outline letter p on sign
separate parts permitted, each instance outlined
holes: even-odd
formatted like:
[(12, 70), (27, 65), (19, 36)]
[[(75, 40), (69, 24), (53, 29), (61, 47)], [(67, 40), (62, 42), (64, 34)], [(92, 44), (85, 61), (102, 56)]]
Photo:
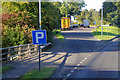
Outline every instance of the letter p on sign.
[(32, 36), (33, 44), (46, 44), (47, 43), (46, 38), (46, 30), (34, 30), (36, 31), (32, 31)]

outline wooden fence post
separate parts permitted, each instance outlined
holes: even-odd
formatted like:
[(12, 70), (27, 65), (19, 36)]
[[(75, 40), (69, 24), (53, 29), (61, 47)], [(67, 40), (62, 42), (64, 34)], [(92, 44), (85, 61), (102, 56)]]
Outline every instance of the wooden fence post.
[(31, 52), (30, 45), (29, 43), (27, 49), (28, 56), (31, 56), (30, 50)]
[(22, 51), (21, 53), (22, 47), (20, 46), (18, 50), (20, 51), (18, 51), (19, 57), (20, 60), (21, 56)]
[(39, 53), (37, 51), (38, 45), (34, 45), (34, 52), (37, 53)]
[(10, 55), (10, 48), (8, 48), (7, 60), (8, 61), (10, 61), (10, 57), (9, 59)]

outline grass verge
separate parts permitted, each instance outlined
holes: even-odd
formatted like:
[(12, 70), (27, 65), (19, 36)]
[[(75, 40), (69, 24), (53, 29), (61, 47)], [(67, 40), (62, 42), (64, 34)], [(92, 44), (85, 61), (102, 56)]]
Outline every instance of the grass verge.
[(9, 66), (2, 66), (2, 69), (0, 69), (1, 70), (3, 70), (0, 72), (4, 73), (10, 70), (11, 69), (13, 69)]
[(53, 30), (54, 35), (59, 39), (62, 40), (64, 40), (64, 37), (61, 33), (61, 29), (56, 29), (58, 30)]
[(34, 69), (27, 73), (22, 76), (19, 80), (31, 80), (35, 79), (33, 80), (39, 79), (40, 80), (49, 79), (56, 69), (55, 67), (44, 67), (43, 69), (42, 67), (40, 73), (38, 69)]
[(118, 31), (120, 28), (119, 28), (115, 26), (110, 26), (108, 27), (103, 27), (103, 36), (101, 36), (101, 27), (97, 28), (96, 27), (96, 31), (95, 29), (92, 34), (97, 38), (100, 40), (108, 40), (112, 39), (117, 36), (120, 35), (120, 33)]

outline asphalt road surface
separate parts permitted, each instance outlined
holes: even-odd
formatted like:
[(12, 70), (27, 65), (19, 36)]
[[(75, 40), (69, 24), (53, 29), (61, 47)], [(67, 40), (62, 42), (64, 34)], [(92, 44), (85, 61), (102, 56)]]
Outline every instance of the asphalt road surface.
[[(62, 79), (63, 80), (69, 79), (76, 80), (82, 80), (86, 78), (89, 80), (89, 78), (100, 78), (100, 79), (101, 80), (105, 80), (101, 78), (109, 78), (108, 80), (111, 78), (117, 78), (118, 76), (118, 49), (118, 43), (116, 38), (114, 41), (108, 43), (102, 48), (100, 47), (103, 43), (95, 38), (93, 37), (92, 32), (91, 32), (93, 28), (75, 28), (72, 30), (62, 31), (63, 36), (64, 34), (65, 39), (62, 41), (55, 38), (54, 39), (55, 44), (52, 45), (55, 45), (44, 52), (41, 53), (41, 67), (43, 66), (47, 66), (58, 67), (53, 76), (51, 80), (55, 79), (56, 80)], [(38, 61), (39, 61), (38, 57), (38, 53), (35, 53), (25, 58), (16, 60), (17, 61), (9, 62), (9, 63), (13, 68), (14, 69), (10, 70), (2, 75), (2, 78), (18, 78), (24, 74), (32, 69), (37, 68), (38, 68)]]
[(110, 43), (103, 48), (100, 48), (100, 46), (101, 42), (95, 38), (93, 36), (91, 32), (92, 28), (75, 28), (75, 29), (68, 31), (62, 31), (62, 33), (65, 37), (64, 44), (64, 48), (66, 52), (66, 55), (64, 61), (59, 68), (59, 69), (56, 74), (56, 75), (53, 76), (53, 78), (63, 78), (63, 80), (70, 79), (68, 78), (75, 80), (75, 79), (90, 78), (118, 78), (118, 44), (117, 40), (114, 41)]
[(74, 70), (74, 72), (70, 74), (72, 75), (68, 77), (71, 78), (118, 78), (118, 43), (119, 42), (116, 41), (112, 42), (112, 43), (108, 45), (104, 48), (98, 52), (92, 53), (91, 56), (90, 56), (86, 58), (92, 57), (90, 61), (89, 59), (89, 61), (84, 59), (87, 63), (85, 67), (82, 69)]

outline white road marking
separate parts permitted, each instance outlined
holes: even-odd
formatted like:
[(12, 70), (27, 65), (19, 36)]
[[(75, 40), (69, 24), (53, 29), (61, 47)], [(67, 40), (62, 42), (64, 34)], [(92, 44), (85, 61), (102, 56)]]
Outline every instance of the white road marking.
[(82, 63), (81, 61), (80, 63)]
[(86, 57), (85, 59), (87, 59)]
[[(64, 80), (68, 79), (66, 78), (68, 77), (72, 74), (71, 73), (74, 72), (74, 70), (69, 71), (72, 72), (70, 73), (66, 75), (68, 76), (62, 80)], [(84, 62), (81, 62), (84, 61), (88, 58), (84, 58), (79, 64), (77, 64), (77, 66), (81, 66), (79, 65)], [(77, 69), (79, 67), (74, 67), (74, 69)], [(92, 54), (88, 55), (91, 56), (91, 55)]]
[(77, 66), (80, 66), (80, 64), (77, 64)]
[(74, 70), (70, 71), (73, 72), (74, 72)]
[(66, 78), (62, 79), (65, 80), (66, 80)]
[(67, 73), (67, 77), (71, 75), (70, 72), (68, 75)]
[(77, 67), (73, 68), (76, 69), (77, 69)]

